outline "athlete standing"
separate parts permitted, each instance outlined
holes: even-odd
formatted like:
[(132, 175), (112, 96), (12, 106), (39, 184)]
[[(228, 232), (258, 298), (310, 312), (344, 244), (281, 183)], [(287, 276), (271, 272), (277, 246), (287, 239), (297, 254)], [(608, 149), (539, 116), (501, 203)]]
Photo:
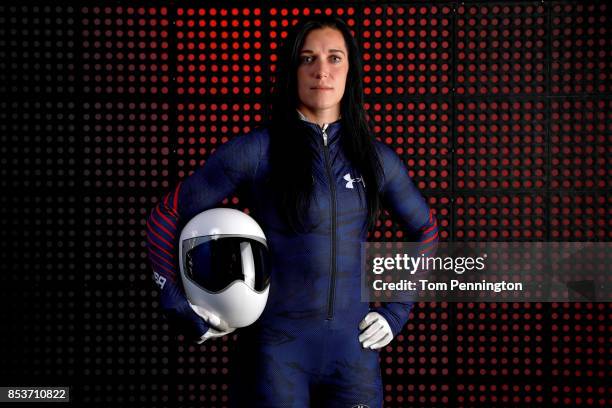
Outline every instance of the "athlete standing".
[(374, 139), (367, 122), (363, 104), (362, 72), (359, 50), (346, 24), (339, 18), (316, 16), (297, 26), (287, 41), (279, 59), (270, 124), (220, 146), (203, 167), (182, 182), (154, 208), (148, 223), (148, 238), (150, 259), (161, 291), (161, 304), (171, 319), (202, 341), (229, 333), (214, 329), (192, 311), (185, 298), (177, 272), (177, 239), (183, 224), (200, 212), (218, 206), (222, 200), (240, 188), (251, 212), (266, 234), (271, 255), (272, 272), (269, 299), (263, 314), (255, 324), (240, 331), (234, 384), (231, 390), (231, 401), (234, 406), (263, 407), (349, 407), (361, 404), (372, 408), (382, 406), (383, 395), (378, 350), (388, 344), (408, 320), (411, 303), (387, 303), (376, 309), (360, 301), (360, 249), (382, 206), (388, 208), (397, 218), (410, 240), (434, 246), (438, 238), (436, 222), (425, 201), (409, 177), (405, 166), (392, 149)]

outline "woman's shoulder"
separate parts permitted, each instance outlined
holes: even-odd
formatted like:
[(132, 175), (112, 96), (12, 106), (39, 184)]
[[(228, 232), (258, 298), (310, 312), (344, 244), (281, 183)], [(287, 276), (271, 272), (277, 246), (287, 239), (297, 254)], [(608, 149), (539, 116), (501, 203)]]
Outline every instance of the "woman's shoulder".
[(380, 141), (376, 140), (375, 142), (375, 146), (383, 172), (383, 178), (385, 184), (396, 176), (401, 169), (402, 165), (402, 159), (398, 155), (395, 149), (388, 145)]
[(376, 139), (374, 143), (375, 148), (380, 160), (381, 160), (382, 164), (393, 162), (399, 159), (396, 152), (393, 148), (386, 144)]
[(269, 145), (270, 135), (269, 128), (266, 126), (257, 126), (245, 134), (244, 133), (243, 137), (248, 139), (250, 142), (259, 144), (260, 147), (266, 147)]
[(245, 143), (250, 143), (257, 144), (261, 146), (268, 145), (270, 138), (270, 132), (268, 127), (264, 125), (260, 125), (262, 126), (257, 126), (253, 128), (249, 131), (241, 136), (245, 141)]
[(268, 127), (260, 126), (254, 128), (247, 132), (233, 138), (219, 147), (219, 149), (232, 154), (238, 154), (243, 155), (247, 153), (255, 155), (260, 155), (267, 150), (269, 143), (269, 132), (267, 128)]

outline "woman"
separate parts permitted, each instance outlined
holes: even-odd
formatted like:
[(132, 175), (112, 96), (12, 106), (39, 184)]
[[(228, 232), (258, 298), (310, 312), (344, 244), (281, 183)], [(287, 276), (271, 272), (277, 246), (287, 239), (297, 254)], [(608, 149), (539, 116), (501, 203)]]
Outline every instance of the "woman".
[(295, 407), (350, 406), (362, 404), (371, 408), (382, 406), (382, 384), (377, 350), (387, 345), (402, 328), (408, 317), (411, 304), (390, 302), (374, 310), (360, 300), (360, 245), (373, 225), (382, 204), (394, 213), (414, 241), (435, 243), (438, 239), (436, 223), (426, 203), (408, 176), (405, 166), (390, 148), (375, 141), (367, 123), (363, 103), (360, 54), (349, 29), (341, 19), (321, 16), (312, 18), (295, 28), (280, 57), (270, 124), (220, 146), (205, 165), (184, 181), (155, 208), (148, 222), (150, 257), (161, 290), (161, 305), (173, 319), (202, 340), (226, 334), (209, 326), (191, 310), (176, 279), (175, 242), (181, 225), (200, 212), (216, 206), (240, 186), (254, 217), (265, 231), (271, 253), (272, 273), (269, 299), (263, 314), (256, 323), (240, 332), (235, 384), (232, 390), (232, 403), (237, 406)]

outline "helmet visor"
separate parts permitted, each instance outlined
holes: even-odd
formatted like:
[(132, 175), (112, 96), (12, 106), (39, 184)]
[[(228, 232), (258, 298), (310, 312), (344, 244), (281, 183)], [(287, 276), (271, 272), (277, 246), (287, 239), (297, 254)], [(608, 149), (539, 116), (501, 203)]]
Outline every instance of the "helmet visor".
[(242, 281), (251, 289), (260, 292), (268, 286), (270, 281), (270, 272), (267, 245), (259, 239), (241, 236), (220, 235), (214, 236), (199, 237), (183, 240), (183, 268), (186, 276), (203, 289), (209, 292), (219, 292), (235, 281)]

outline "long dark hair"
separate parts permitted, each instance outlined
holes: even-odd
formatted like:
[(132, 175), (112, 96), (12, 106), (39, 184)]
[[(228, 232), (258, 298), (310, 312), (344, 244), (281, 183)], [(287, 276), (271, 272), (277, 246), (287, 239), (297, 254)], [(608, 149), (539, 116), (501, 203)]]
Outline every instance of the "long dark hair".
[(304, 215), (307, 214), (313, 187), (312, 159), (313, 153), (307, 139), (307, 128), (299, 119), (296, 111), (299, 101), (297, 83), (297, 72), (299, 64), (300, 51), (307, 36), (312, 30), (326, 28), (336, 29), (342, 33), (348, 52), (349, 67), (344, 94), (341, 103), (341, 123), (342, 129), (340, 141), (345, 155), (360, 173), (366, 185), (366, 196), (368, 211), (367, 229), (371, 228), (376, 220), (380, 206), (379, 189), (382, 171), (375, 149), (373, 135), (369, 126), (363, 104), (362, 68), (360, 51), (346, 23), (339, 18), (326, 16), (313, 16), (294, 27), (280, 51), (275, 82), (273, 86), (273, 93), (270, 129), (271, 134), (270, 155), (272, 182), (279, 199), (281, 214), (294, 231), (304, 231), (307, 227), (304, 222)]

